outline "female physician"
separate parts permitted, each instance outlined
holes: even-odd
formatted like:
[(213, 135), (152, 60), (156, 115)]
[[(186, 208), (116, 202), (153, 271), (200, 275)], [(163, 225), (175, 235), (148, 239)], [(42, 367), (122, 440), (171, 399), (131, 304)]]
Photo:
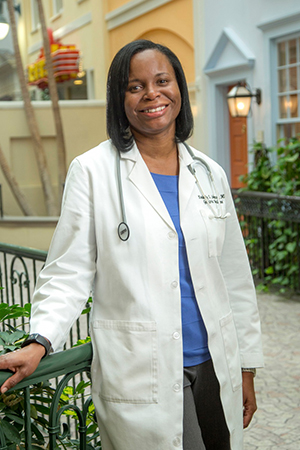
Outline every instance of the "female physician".
[(256, 408), (253, 383), (254, 369), (263, 365), (259, 318), (252, 278), (242, 237), (226, 177), (221, 167), (205, 155), (183, 144), (192, 132), (193, 123), (186, 82), (180, 62), (168, 48), (145, 40), (139, 40), (126, 45), (115, 56), (109, 71), (107, 89), (107, 128), (110, 139), (75, 159), (71, 164), (66, 181), (61, 216), (50, 247), (46, 265), (39, 277), (33, 301), (31, 332), (39, 334), (30, 338), (23, 350), (1, 357), (0, 369), (9, 368), (16, 373), (1, 387), (3, 392), (31, 373), (50, 346), (56, 351), (66, 340), (70, 328), (80, 313), (91, 290), (94, 295), (90, 329), (93, 346), (92, 378), (93, 382), (93, 399), (97, 413), (103, 450), (228, 450), (242, 450), (242, 427), (247, 426)]

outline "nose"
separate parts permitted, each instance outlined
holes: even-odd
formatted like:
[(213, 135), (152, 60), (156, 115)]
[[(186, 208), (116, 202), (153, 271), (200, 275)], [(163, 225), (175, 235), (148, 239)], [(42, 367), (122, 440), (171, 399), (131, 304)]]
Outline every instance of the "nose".
[(147, 85), (144, 96), (144, 99), (151, 100), (153, 100), (159, 96), (159, 91), (157, 86), (153, 84), (149, 84), (151, 85)]

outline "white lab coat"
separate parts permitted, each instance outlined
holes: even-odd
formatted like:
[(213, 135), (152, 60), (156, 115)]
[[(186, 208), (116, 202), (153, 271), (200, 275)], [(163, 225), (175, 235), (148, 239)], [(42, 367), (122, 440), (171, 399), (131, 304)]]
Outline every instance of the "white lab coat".
[[(181, 306), (178, 259), (178, 239), (176, 230), (146, 165), (136, 146), (121, 155), (121, 173), (127, 219), (130, 229), (130, 238), (125, 243), (118, 238), (117, 228), (122, 219), (116, 172), (116, 151), (109, 140), (75, 159), (71, 164), (66, 182), (61, 216), (50, 247), (46, 267), (40, 275), (33, 301), (31, 331), (40, 333), (50, 339), (55, 350), (66, 340), (70, 328), (84, 305), (93, 286), (93, 308), (91, 316), (93, 398), (99, 422), (103, 450), (161, 450), (182, 449), (183, 397), (183, 365), (181, 323)], [(241, 367), (258, 367), (263, 365), (259, 318), (252, 278), (242, 237), (225, 174), (220, 166), (205, 155), (194, 150), (195, 154), (207, 161), (213, 173), (223, 210), (231, 214), (227, 219), (210, 218), (211, 211), (201, 195), (187, 166), (193, 161), (184, 146), (180, 144), (179, 202), (181, 226), (185, 240), (194, 290), (207, 331), (209, 348), (221, 390), (221, 398), (231, 438), (231, 450), (242, 450), (242, 412)], [(199, 181), (206, 195), (213, 195), (205, 169), (200, 165), (197, 169)]]

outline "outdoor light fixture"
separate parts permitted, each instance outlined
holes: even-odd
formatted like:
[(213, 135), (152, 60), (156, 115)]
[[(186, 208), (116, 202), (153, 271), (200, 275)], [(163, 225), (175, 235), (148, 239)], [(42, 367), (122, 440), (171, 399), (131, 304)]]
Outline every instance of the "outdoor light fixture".
[(249, 113), (251, 105), (251, 98), (255, 96), (258, 106), (261, 102), (261, 90), (257, 88), (255, 93), (252, 93), (248, 85), (239, 82), (238, 84), (231, 89), (227, 95), (227, 100), (230, 113), (232, 117), (247, 117)]
[[(3, 40), (7, 35), (8, 34), (10, 25), (6, 19), (3, 14), (3, 4), (5, 0), (0, 0), (0, 40)], [(20, 6), (21, 5), (16, 5), (18, 6), (14, 6), (14, 8), (19, 14), (21, 13)]]
[(0, 1), (0, 40), (4, 39), (7, 35), (9, 30), (9, 24), (5, 18), (3, 14), (3, 3), (4, 2)]

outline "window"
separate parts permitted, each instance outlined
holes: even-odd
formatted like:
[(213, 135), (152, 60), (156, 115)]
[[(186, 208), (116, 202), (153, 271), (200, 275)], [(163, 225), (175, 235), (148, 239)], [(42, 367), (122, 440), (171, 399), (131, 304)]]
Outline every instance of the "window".
[(86, 75), (84, 75), (84, 76), (75, 80), (70, 80), (63, 83), (57, 85), (59, 98), (61, 100), (79, 100), (86, 99), (88, 98), (87, 89), (87, 84)]
[(39, 16), (37, 1), (35, 0), (31, 0), (31, 17), (32, 31), (38, 30), (37, 29), (40, 23)]
[(277, 109), (278, 113), (277, 128), (277, 137), (280, 138), (284, 137), (289, 138), (300, 134), (300, 36), (299, 34), (288, 39), (277, 41)]
[(60, 13), (63, 9), (63, 0), (53, 0), (53, 14), (55, 15)]

